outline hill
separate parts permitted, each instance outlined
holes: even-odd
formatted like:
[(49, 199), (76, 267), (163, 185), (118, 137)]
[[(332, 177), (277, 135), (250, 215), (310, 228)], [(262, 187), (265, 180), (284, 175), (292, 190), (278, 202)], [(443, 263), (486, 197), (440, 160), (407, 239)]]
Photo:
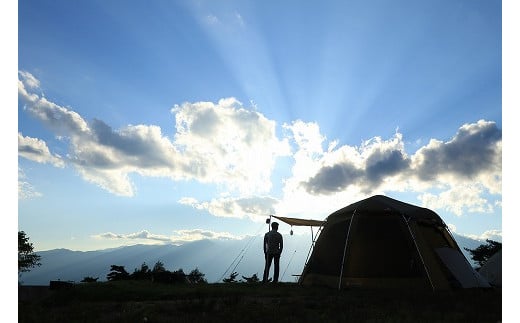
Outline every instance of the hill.
[[(203, 240), (184, 244), (179, 246), (173, 245), (137, 245), (94, 251), (73, 251), (66, 249), (56, 249), (38, 252), (41, 257), (42, 265), (22, 274), (20, 278), (23, 285), (43, 285), (48, 286), (51, 280), (56, 280), (80, 282), (84, 277), (99, 277), (99, 281), (105, 281), (111, 265), (124, 266), (127, 271), (131, 273), (145, 262), (150, 268), (158, 261), (162, 262), (166, 269), (173, 271), (181, 268), (187, 273), (196, 268), (204, 274), (209, 283), (218, 282), (227, 277), (234, 271), (239, 273), (238, 277), (256, 274), (261, 277), (263, 270), (264, 262), (262, 250), (262, 235), (239, 240)], [(280, 264), (280, 282), (295, 282), (298, 276), (302, 272), (310, 247), (311, 239), (309, 235), (284, 236), (284, 251)], [(462, 248), (466, 247), (473, 249), (484, 242), (454, 234), (454, 237), (465, 255), (469, 260), (469, 253)]]

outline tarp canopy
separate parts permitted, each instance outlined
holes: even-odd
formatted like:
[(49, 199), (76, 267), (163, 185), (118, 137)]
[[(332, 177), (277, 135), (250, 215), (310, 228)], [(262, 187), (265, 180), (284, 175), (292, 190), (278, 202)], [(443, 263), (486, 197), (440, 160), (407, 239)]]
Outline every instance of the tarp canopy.
[(318, 227), (322, 226), (326, 222), (325, 221), (306, 219), (294, 218), (284, 217), (274, 216), (273, 214), (273, 217), (288, 224), (292, 226), (314, 226)]

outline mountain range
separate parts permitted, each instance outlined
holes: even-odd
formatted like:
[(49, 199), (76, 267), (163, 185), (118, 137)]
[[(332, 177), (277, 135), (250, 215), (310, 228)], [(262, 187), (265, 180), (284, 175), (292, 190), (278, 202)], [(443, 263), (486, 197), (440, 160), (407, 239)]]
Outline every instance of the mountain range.
[[(210, 283), (221, 282), (223, 278), (227, 278), (234, 272), (238, 273), (237, 280), (242, 280), (242, 276), (249, 277), (255, 274), (261, 279), (263, 273), (264, 261), (262, 247), (262, 236), (253, 236), (240, 240), (201, 240), (181, 245), (145, 245), (141, 244), (94, 251), (74, 251), (66, 249), (55, 249), (36, 252), (41, 258), (41, 265), (21, 274), (18, 281), (24, 285), (49, 285), (49, 282), (55, 280), (80, 282), (86, 277), (98, 278), (98, 281), (105, 281), (112, 265), (124, 266), (126, 271), (131, 273), (136, 269), (140, 269), (143, 262), (151, 268), (160, 260), (167, 270), (173, 271), (181, 269), (187, 274), (192, 270), (197, 269), (205, 275), (205, 279)], [(309, 253), (312, 241), (310, 235), (295, 235), (284, 237), (284, 251), (280, 263), (280, 281), (289, 282), (295, 282), (302, 271)], [(465, 248), (473, 249), (486, 242), (452, 234), (470, 263), (474, 264)]]

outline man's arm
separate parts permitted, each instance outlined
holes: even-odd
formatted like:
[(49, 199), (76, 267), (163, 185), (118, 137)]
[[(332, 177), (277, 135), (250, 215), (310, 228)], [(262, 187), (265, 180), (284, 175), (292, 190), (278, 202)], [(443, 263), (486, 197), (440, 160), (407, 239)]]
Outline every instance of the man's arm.
[(263, 247), (264, 255), (267, 251), (267, 245), (266, 247), (267, 243), (267, 234), (264, 235)]
[(283, 248), (283, 237), (280, 233), (280, 254), (282, 252)]

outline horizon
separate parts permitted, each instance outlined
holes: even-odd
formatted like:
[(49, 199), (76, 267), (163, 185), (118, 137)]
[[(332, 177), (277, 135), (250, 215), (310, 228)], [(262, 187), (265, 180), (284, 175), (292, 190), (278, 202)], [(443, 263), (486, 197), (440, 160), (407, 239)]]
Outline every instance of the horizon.
[[(291, 3), (276, 3), (248, 1), (210, 2), (135, 2), (124, 8), (115, 2), (93, 1), (72, 4), (67, 1), (18, 2), (18, 229), (26, 232), (36, 251), (62, 248), (80, 251), (114, 248), (129, 243), (182, 243), (203, 239), (239, 239), (265, 229), (265, 219), (272, 215), (322, 220), (336, 210), (372, 195), (381, 194), (437, 212), (454, 233), (472, 238), (502, 240), (502, 3), (489, 1), (368, 3), (355, 1), (308, 2), (295, 8)], [(279, 229), (286, 234), (292, 228), (282, 223)], [(296, 234), (308, 234), (306, 229), (294, 228)]]

